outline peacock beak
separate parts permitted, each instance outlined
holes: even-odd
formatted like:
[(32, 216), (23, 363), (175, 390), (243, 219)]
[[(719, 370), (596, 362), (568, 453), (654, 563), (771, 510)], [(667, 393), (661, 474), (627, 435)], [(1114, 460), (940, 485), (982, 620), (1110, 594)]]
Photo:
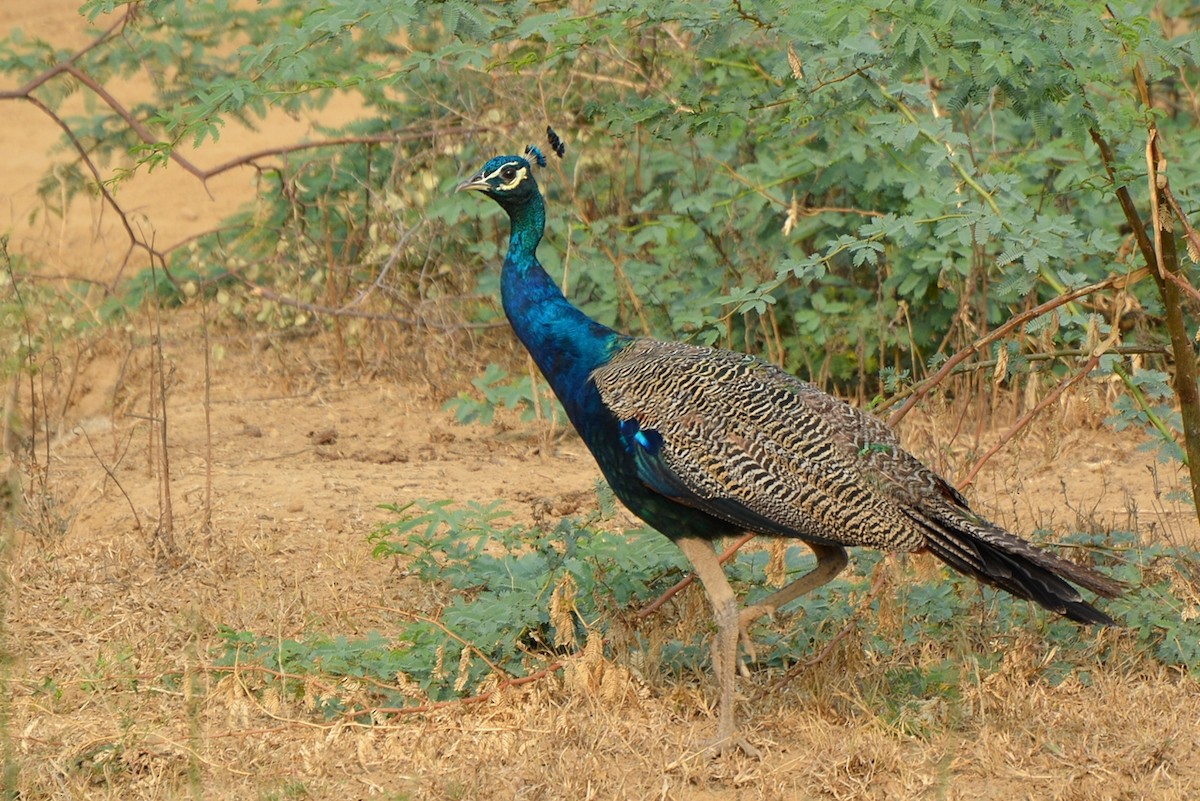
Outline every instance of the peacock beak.
[(486, 190), (490, 188), (490, 184), (485, 180), (482, 171), (471, 178), (462, 182), (456, 187), (455, 191), (474, 190)]

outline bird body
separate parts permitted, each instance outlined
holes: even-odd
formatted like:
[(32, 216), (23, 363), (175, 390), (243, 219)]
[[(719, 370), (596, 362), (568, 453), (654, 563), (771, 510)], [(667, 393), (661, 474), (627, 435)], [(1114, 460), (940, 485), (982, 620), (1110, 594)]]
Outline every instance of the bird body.
[[(1036, 547), (976, 515), (959, 492), (902, 448), (896, 434), (879, 420), (757, 358), (730, 351), (624, 335), (594, 321), (569, 302), (535, 256), (545, 225), (545, 206), (530, 163), (520, 156), (497, 156), (458, 188), (486, 193), (508, 212), (512, 228), (501, 278), (502, 303), (509, 321), (554, 391), (618, 499), (645, 522), (680, 545), (703, 582), (718, 620), (712, 655), (722, 690), (717, 740), (721, 750), (732, 744), (754, 751), (735, 734), (732, 691), (739, 639), (748, 647), (747, 623), (833, 578), (846, 564), (845, 546), (861, 546), (893, 551), (930, 551), (954, 568), (1082, 623), (1113, 624), (1112, 619), (1082, 599), (1070, 581), (1105, 596), (1119, 595), (1121, 584)], [(804, 541), (819, 558), (813, 571), (741, 613), (710, 543), (743, 531)]]

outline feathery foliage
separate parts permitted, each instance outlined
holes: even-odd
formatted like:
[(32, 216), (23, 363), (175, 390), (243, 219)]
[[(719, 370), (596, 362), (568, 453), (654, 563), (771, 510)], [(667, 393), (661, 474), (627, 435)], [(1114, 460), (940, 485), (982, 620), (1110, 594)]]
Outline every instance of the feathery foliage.
[[(291, 0), (251, 5), (149, 0), (112, 41), (81, 56), (76, 65), (101, 83), (144, 68), (160, 76), (157, 96), (129, 110), (154, 133), (149, 143), (114, 113), (99, 111), (75, 122), (80, 139), (99, 156), (134, 154), (129, 170), (162, 167), (179, 145), (203, 146), (231, 119), (252, 123), (271, 110), (300, 111), (349, 94), (363, 105), (363, 121), (328, 135), (400, 139), (333, 146), (269, 165), (263, 173), (263, 204), (205, 243), (207, 262), (296, 290), (335, 280), (356, 288), (377, 279), (398, 239), (404, 246), (390, 276), (441, 275), (438, 295), (471, 296), (463, 313), (477, 320), (494, 316), (494, 275), (447, 277), (440, 265), (478, 263), (498, 248), (500, 224), (478, 223), (447, 190), (450, 178), (488, 151), (516, 152), (552, 122), (571, 144), (569, 161), (546, 181), (562, 219), (543, 256), (551, 272), (568, 270), (572, 295), (602, 321), (640, 332), (674, 332), (771, 356), (820, 383), (874, 385), (880, 370), (917, 377), (942, 354), (1035, 300), (1124, 270), (1122, 218), (1090, 133), (1094, 129), (1114, 145), (1116, 180), (1144, 199), (1144, 130), (1152, 117), (1177, 154), (1196, 151), (1198, 133), (1191, 93), (1200, 52), (1184, 2), (1131, 2), (1105, 8), (1083, 0), (1033, 4), (974, 0), (697, 4), (681, 2), (482, 3), (351, 0), (322, 6)], [(66, 55), (51, 43), (12, 36), (0, 43), (0, 70), (19, 82)], [(1148, 287), (1138, 286), (1129, 343), (1156, 339), (1161, 306)], [(1054, 337), (1061, 342), (1083, 339), (1093, 309), (1057, 319)], [(102, 26), (129, 4), (89, 0), (82, 8)], [(1196, 160), (1178, 158), (1170, 166), (1175, 187), (1197, 184)], [(1140, 64), (1156, 105), (1143, 110), (1127, 76)], [(84, 87), (65, 81), (47, 84), (55, 107)], [(63, 174), (76, 191), (88, 183), (77, 163)], [(401, 299), (429, 291), (396, 279)]]

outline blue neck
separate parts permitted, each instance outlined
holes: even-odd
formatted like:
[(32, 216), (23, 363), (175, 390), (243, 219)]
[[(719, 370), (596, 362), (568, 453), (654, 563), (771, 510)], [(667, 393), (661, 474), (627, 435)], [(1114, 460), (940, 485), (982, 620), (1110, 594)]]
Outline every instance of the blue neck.
[(511, 219), (511, 235), (501, 277), (502, 305), (513, 328), (530, 353), (576, 425), (589, 399), (589, 376), (594, 369), (607, 361), (624, 338), (612, 330), (592, 320), (568, 301), (537, 260), (536, 251), (544, 230), (545, 210), (541, 193), (536, 192), (514, 205), (503, 204)]

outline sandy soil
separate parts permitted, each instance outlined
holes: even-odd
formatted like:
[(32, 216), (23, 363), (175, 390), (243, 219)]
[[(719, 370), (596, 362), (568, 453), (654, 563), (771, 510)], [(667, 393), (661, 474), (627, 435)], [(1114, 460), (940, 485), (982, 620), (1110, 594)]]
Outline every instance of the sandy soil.
[[(571, 435), (549, 444), (544, 425), (459, 426), (440, 404), (471, 377), (451, 370), (435, 383), (398, 354), (384, 377), (337, 370), (326, 338), (288, 339), (243, 331), (215, 330), (223, 355), (211, 365), (211, 445), (206, 439), (204, 346), (197, 310), (185, 308), (165, 321), (165, 356), (173, 371), (169, 410), (171, 489), (179, 560), (163, 560), (153, 529), (162, 515), (156, 452), (146, 426), (149, 350), (120, 331), (103, 332), (63, 348), (61, 403), (44, 490), (24, 479), (38, 526), (26, 526), (7, 557), (7, 758), (18, 765), (21, 798), (367, 798), (583, 797), (744, 798), (1076, 798), (1191, 797), (1200, 789), (1196, 699), (1166, 674), (1145, 675), (1136, 685), (993, 686), (978, 699), (982, 723), (967, 736), (910, 737), (847, 703), (796, 687), (779, 703), (757, 703), (756, 739), (768, 752), (764, 761), (666, 767), (713, 726), (710, 683), (663, 687), (625, 674), (629, 692), (609, 705), (555, 678), (482, 707), (456, 708), (372, 728), (325, 725), (296, 705), (273, 706), (208, 667), (218, 625), (289, 638), (313, 630), (350, 635), (395, 627), (395, 615), (423, 591), (371, 556), (366, 534), (387, 515), (377, 506), (416, 498), (501, 499), (521, 518), (589, 504), (598, 473), (580, 442)], [(1134, 528), (1146, 537), (1197, 538), (1195, 519), (1165, 494), (1181, 477), (1096, 422), (1104, 415), (1077, 397), (992, 461), (971, 490), (978, 507), (1014, 529)], [(11, 234), (10, 250), (45, 265), (45, 273), (109, 280), (120, 270), (126, 245), (111, 213), (82, 197), (62, 217), (48, 213), (34, 192), (38, 179), (60, 158), (56, 127), (37, 109), (10, 101), (0, 133), (0, 230)], [(205, 190), (174, 169), (136, 179), (121, 195), (167, 243), (198, 233), (253, 196), (251, 174), (230, 174)], [(16, 25), (69, 46), (87, 41), (72, 0), (9, 0), (0, 7), (0, 30)], [(282, 118), (255, 132), (232, 129), (194, 158), (209, 165), (267, 144), (300, 140), (310, 123)], [(936, 413), (905, 430), (913, 448), (955, 475), (965, 471), (976, 444), (947, 438)], [(136, 688), (172, 672), (200, 676), (201, 696)], [(1108, 764), (1145, 764), (1141, 775), (1113, 776)], [(496, 335), (501, 353), (516, 353), (505, 331)], [(353, 109), (332, 108), (325, 121), (347, 118)], [(436, 348), (437, 342), (413, 338), (411, 348)], [(205, 520), (211, 467), (211, 522)]]

